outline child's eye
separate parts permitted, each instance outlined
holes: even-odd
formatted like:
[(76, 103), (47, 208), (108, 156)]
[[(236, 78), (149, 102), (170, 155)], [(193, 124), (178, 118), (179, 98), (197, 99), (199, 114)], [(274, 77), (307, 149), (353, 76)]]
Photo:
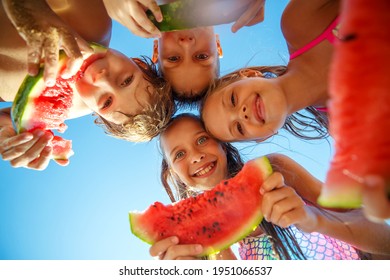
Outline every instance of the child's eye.
[(123, 87), (125, 87), (129, 85), (133, 80), (134, 75), (132, 75), (128, 77), (121, 83), (122, 88)]
[(237, 128), (238, 132), (242, 135), (244, 135), (243, 129), (240, 123), (237, 123)]
[(105, 109), (111, 106), (112, 102), (112, 97), (108, 97), (110, 98), (107, 98), (103, 105), (101, 109)]
[(236, 100), (234, 96), (234, 92), (232, 92), (231, 97), (231, 102), (234, 108), (236, 105)]
[(195, 55), (195, 58), (199, 60), (206, 60), (210, 57), (209, 56), (208, 54), (201, 53), (203, 54), (199, 54)]
[(176, 62), (180, 60), (180, 56), (171, 56), (166, 59), (171, 62)]
[(183, 151), (180, 151), (175, 154), (175, 159), (179, 159), (183, 157), (185, 154)]
[(200, 145), (204, 144), (207, 140), (207, 137), (206, 136), (202, 136), (197, 139), (197, 144)]

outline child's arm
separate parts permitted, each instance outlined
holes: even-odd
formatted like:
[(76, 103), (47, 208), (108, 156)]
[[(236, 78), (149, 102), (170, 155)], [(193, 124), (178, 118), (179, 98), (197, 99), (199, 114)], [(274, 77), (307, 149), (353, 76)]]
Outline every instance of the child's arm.
[[(339, 212), (327, 210), (305, 204), (300, 196), (295, 191), (305, 193), (315, 202), (318, 195), (318, 180), (312, 176), (301, 166), (286, 156), (278, 155), (272, 155), (271, 158), (272, 163), (278, 162), (278, 170), (266, 180), (261, 188), (261, 193), (264, 193), (263, 202), (263, 214), (267, 220), (282, 227), (287, 227), (293, 224), (304, 231), (309, 232), (315, 231), (346, 242), (364, 251), (375, 254), (390, 254), (390, 226), (369, 221), (363, 214), (361, 209)], [(291, 169), (281, 170), (289, 166)], [(307, 189), (306, 193), (303, 189)]]
[(245, 26), (252, 26), (263, 21), (264, 21), (265, 0), (253, 0), (251, 4), (250, 5), (249, 4), (247, 9), (233, 25), (232, 24), (231, 31), (234, 33), (238, 31), (240, 29)]
[(160, 8), (155, 0), (102, 0), (110, 17), (129, 29), (133, 34), (138, 36), (147, 38), (156, 37), (160, 37), (161, 33), (158, 29), (147, 17), (145, 11), (149, 9), (160, 23), (162, 19), (162, 14)]
[(86, 41), (78, 35), (65, 23), (61, 19), (49, 6), (44, 0), (29, 1), (27, 0), (2, 0), (2, 3), (9, 18), (19, 33), (22, 38), (26, 41), (28, 49), (28, 56), (27, 60), (28, 66), (28, 73), (33, 76), (37, 74), (43, 55), (45, 62), (44, 80), (49, 85), (54, 84), (57, 74), (57, 69), (59, 49), (63, 48), (70, 59), (67, 66), (67, 71), (63, 72), (64, 77), (73, 75), (80, 67), (82, 63), (82, 55), (81, 50), (87, 52), (92, 50)]
[[(161, 260), (196, 260), (200, 258), (196, 257), (203, 251), (202, 246), (198, 244), (179, 244), (178, 238), (174, 236), (161, 240), (152, 245), (149, 251), (150, 255), (157, 258)], [(232, 260), (236, 259), (236, 257), (230, 248), (224, 250), (217, 254), (212, 256), (212, 259), (225, 260)]]
[(10, 115), (10, 108), (6, 108), (1, 110), (0, 111), (0, 153), (3, 159), (10, 162), (13, 167), (24, 167), (37, 170), (44, 170), (48, 165), (52, 150), (50, 146), (47, 146), (52, 139), (52, 135), (41, 130), (37, 130), (33, 133), (25, 132), (17, 135), (13, 127)]
[(384, 179), (378, 176), (367, 176), (364, 178), (365, 186), (366, 186), (363, 190), (363, 210), (366, 217), (370, 220), (374, 222), (378, 222), (383, 223), (385, 219), (390, 219), (390, 200), (386, 191), (386, 185)]

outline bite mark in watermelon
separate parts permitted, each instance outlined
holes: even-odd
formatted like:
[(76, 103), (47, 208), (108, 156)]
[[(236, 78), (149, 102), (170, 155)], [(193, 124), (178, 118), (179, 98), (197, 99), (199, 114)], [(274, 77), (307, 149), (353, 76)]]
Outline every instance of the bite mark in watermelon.
[(134, 211), (129, 213), (130, 224), (132, 233), (147, 243), (152, 244), (162, 239), (177, 235), (181, 244), (201, 244), (204, 248), (203, 255), (208, 255), (219, 252), (245, 237), (259, 225), (263, 217), (261, 210), (262, 198), (259, 191), (263, 181), (273, 172), (269, 161), (265, 156), (246, 163), (241, 171), (233, 178), (221, 182), (211, 190), (205, 192), (195, 197), (188, 198), (169, 205), (164, 205), (157, 201), (142, 213)]
[(335, 154), (332, 160), (318, 203), (327, 207), (350, 208), (361, 207), (362, 199), (363, 178), (367, 175), (378, 175), (386, 180), (388, 193), (390, 195), (390, 136), (388, 132), (390, 128), (390, 81), (389, 77), (390, 51), (390, 18), (388, 14), (390, 7), (390, 1), (386, 0), (369, 1), (365, 0), (344, 0), (342, 4), (339, 37), (342, 39), (337, 42), (330, 72), (330, 95), (331, 101), (329, 110), (330, 132), (335, 142)]
[[(74, 89), (74, 84), (83, 74), (87, 66), (92, 62), (87, 58), (84, 62), (79, 71), (72, 77), (64, 80), (61, 76), (57, 76), (55, 85), (51, 87), (46, 87), (43, 78), (43, 74), (44, 70), (42, 65), (37, 76), (34, 77), (27, 75), (19, 89), (12, 106), (11, 116), (17, 133), (28, 131), (31, 132), (37, 129), (41, 129), (47, 131), (56, 130), (61, 133), (65, 131), (67, 127), (64, 122), (68, 117), (68, 112), (72, 106), (72, 102)], [(66, 140), (58, 136), (53, 138), (51, 145), (53, 148), (52, 159), (68, 159), (73, 153), (71, 140)], [(59, 73), (61, 73), (66, 66), (68, 58), (65, 53), (61, 51), (58, 64)], [(91, 46), (96, 54), (108, 50), (104, 47), (93, 43)]]

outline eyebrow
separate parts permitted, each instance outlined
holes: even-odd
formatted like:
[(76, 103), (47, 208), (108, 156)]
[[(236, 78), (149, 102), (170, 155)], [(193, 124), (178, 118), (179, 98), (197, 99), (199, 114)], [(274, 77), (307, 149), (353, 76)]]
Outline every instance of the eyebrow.
[[(172, 158), (172, 156), (176, 151), (177, 150), (178, 150), (181, 144), (180, 144), (176, 146), (171, 150), (170, 154), (169, 152), (169, 157)], [(204, 133), (210, 136), (204, 129), (202, 129), (200, 130), (193, 135), (195, 137), (199, 136), (199, 135)]]

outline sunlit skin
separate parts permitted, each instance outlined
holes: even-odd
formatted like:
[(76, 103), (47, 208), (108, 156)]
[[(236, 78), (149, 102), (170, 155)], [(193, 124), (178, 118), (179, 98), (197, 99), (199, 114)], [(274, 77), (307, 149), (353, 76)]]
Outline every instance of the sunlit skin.
[(119, 52), (109, 49), (103, 57), (100, 57), (89, 66), (86, 70), (83, 77), (76, 83), (76, 87), (83, 102), (91, 109), (109, 121), (119, 124), (123, 123), (129, 118), (125, 115), (134, 115), (139, 114), (149, 101), (150, 97), (148, 93), (147, 88), (152, 86), (149, 82), (144, 79), (143, 73), (134, 61)]
[(181, 93), (185, 93), (183, 97), (189, 97), (195, 95), (205, 89), (214, 77), (215, 79), (218, 56), (216, 38), (213, 27), (204, 27), (188, 30), (169, 32), (164, 32), (159, 40), (159, 62), (165, 78), (171, 83), (175, 91)]
[(207, 131), (215, 137), (224, 141), (263, 140), (275, 134), (283, 125), (288, 113), (287, 101), (279, 85), (272, 80), (259, 77), (251, 77), (242, 79), (216, 91), (209, 96), (206, 101), (202, 112), (202, 116), (206, 126)]
[(207, 134), (200, 122), (190, 117), (184, 117), (175, 121), (161, 136), (161, 146), (168, 164), (172, 170), (175, 177), (179, 179), (188, 186), (199, 189), (204, 190), (210, 189), (220, 182), (222, 179), (227, 178), (227, 161), (225, 151), (219, 143)]

